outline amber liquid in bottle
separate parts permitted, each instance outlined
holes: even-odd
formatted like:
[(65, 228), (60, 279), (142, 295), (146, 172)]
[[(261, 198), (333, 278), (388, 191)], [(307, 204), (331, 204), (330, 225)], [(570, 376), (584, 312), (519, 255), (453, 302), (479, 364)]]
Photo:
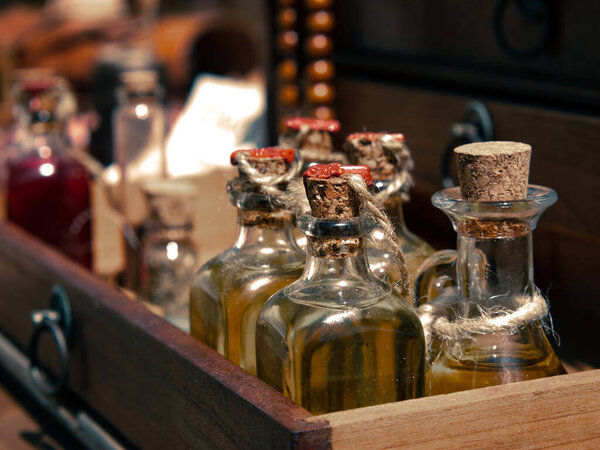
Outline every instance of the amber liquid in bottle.
[(255, 330), (258, 313), (268, 298), (274, 293), (296, 280), (302, 273), (305, 257), (301, 249), (297, 247), (293, 238), (293, 225), (290, 213), (272, 212), (278, 216), (277, 220), (269, 220), (266, 212), (263, 224), (250, 223), (245, 219), (247, 212), (240, 209), (236, 242), (233, 247), (206, 263), (197, 273), (192, 284), (190, 295), (190, 317), (191, 335), (217, 351), (252, 374), (256, 374), (255, 363)]
[[(545, 334), (541, 323), (530, 323), (513, 334), (501, 332), (477, 335), (470, 339), (441, 343), (437, 337), (433, 343), (433, 361), (428, 371), (427, 389), (431, 395), (458, 391), (563, 374), (566, 372)], [(458, 280), (461, 299), (458, 309), (463, 317), (479, 317), (481, 309), (491, 311), (498, 309), (513, 311), (519, 307), (515, 299), (521, 293), (533, 292), (533, 271), (531, 233), (519, 237), (493, 239), (467, 236), (459, 233), (458, 242)]]
[(482, 336), (471, 342), (463, 342), (459, 343), (462, 353), (459, 357), (453, 353), (451, 348), (445, 346), (428, 372), (427, 379), (428, 392), (432, 395), (447, 393), (551, 376), (565, 374), (565, 369), (552, 348), (547, 338), (538, 325), (533, 325), (525, 328), (515, 335), (491, 336)]
[(316, 238), (309, 237), (309, 252), (305, 271), (301, 278), (269, 299), (259, 316), (256, 334), (258, 376), (312, 413), (317, 414), (403, 400), (424, 395), (424, 342), (420, 323), (414, 311), (400, 295), (386, 283), (375, 277), (369, 269), (362, 237), (357, 250), (344, 257), (321, 257), (311, 253), (311, 241)]

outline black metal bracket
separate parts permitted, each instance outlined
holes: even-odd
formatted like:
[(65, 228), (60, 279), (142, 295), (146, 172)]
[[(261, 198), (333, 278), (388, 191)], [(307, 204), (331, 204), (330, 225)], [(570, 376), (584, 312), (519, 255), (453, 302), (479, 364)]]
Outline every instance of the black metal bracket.
[[(72, 318), (71, 307), (65, 290), (59, 285), (55, 285), (52, 290), (49, 309), (35, 311), (30, 315), (34, 328), (29, 345), (29, 355), (30, 365), (29, 372), (33, 386), (47, 396), (55, 395), (67, 381), (69, 356), (68, 343), (72, 327)], [(39, 341), (44, 332), (50, 332), (57, 346), (60, 364), (60, 370), (58, 375), (54, 376), (47, 373), (39, 366)]]
[(479, 101), (472, 101), (467, 106), (465, 110), (461, 121), (452, 125), (450, 131), (450, 139), (442, 156), (441, 173), (442, 187), (447, 188), (452, 187), (456, 185), (451, 174), (451, 170), (453, 150), (460, 145), (477, 142), (488, 141), (494, 139), (494, 131), (493, 122), (488, 109), (485, 104)]

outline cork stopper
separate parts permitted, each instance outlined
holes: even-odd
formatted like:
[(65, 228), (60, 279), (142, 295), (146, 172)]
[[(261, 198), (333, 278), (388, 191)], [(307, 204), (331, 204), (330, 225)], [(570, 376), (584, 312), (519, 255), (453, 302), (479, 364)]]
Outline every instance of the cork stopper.
[(340, 130), (340, 123), (336, 120), (326, 120), (303, 117), (295, 117), (285, 121), (286, 128), (286, 132), (280, 136), (280, 145), (299, 149), (304, 160), (310, 162), (332, 162), (332, 159), (344, 161), (344, 155), (337, 155), (334, 150), (332, 135)]
[(246, 178), (247, 175), (243, 167), (239, 165), (239, 161), (240, 155), (244, 155), (246, 161), (252, 168), (257, 170), (262, 175), (279, 176), (285, 174), (294, 160), (295, 156), (295, 150), (288, 148), (267, 147), (267, 148), (248, 149), (234, 151), (230, 157), (231, 164), (235, 166), (237, 165), (240, 178)]
[[(404, 152), (408, 152), (408, 148), (406, 147), (404, 135), (400, 133), (370, 132), (358, 132), (348, 136), (344, 144), (344, 149), (350, 161), (354, 164), (364, 165), (370, 168), (371, 174), (375, 180), (387, 180), (393, 178), (396, 173), (402, 168), (401, 164), (403, 160), (402, 156)], [(408, 160), (410, 160), (410, 153), (408, 153)]]
[(315, 165), (306, 170), (303, 178), (308, 200), (314, 217), (332, 219), (345, 219), (360, 216), (360, 201), (356, 192), (342, 175), (349, 174), (356, 174), (362, 176), (368, 186), (372, 184), (372, 179), (368, 168), (364, 166), (344, 166), (336, 163), (325, 165)]
[(461, 192), (464, 199), (471, 201), (512, 201), (526, 198), (528, 182), (531, 151), (531, 145), (515, 142), (494, 141), (468, 144), (458, 147), (454, 150), (456, 157)]

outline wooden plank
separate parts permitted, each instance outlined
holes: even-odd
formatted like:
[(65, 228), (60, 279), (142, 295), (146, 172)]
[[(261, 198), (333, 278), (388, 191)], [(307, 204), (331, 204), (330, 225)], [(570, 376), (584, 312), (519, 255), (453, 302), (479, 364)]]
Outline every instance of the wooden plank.
[(131, 301), (114, 289), (16, 228), (6, 224), (0, 225), (0, 329), (22, 347), (27, 343), (31, 332), (28, 315), (32, 310), (47, 307), (50, 290), (54, 283), (61, 283), (70, 297), (74, 318), (74, 333), (71, 343), (69, 390), (98, 414), (115, 426), (131, 442), (144, 448), (303, 448), (328, 447), (329, 425), (322, 421), (308, 423), (303, 420), (311, 414), (238, 367), (150, 312), (140, 303)]
[(554, 446), (565, 446), (581, 448), (599, 448), (600, 438), (600, 370), (535, 380), (402, 402), (322, 415), (309, 420), (327, 420), (332, 426), (332, 448), (357, 449), (386, 448), (536, 448)]

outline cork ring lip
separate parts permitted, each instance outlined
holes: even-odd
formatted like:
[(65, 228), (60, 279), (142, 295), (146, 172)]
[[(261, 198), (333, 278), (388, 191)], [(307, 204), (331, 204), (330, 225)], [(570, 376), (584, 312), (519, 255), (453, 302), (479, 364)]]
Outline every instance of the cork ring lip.
[(346, 238), (363, 236), (371, 232), (377, 225), (375, 219), (369, 214), (364, 214), (360, 216), (346, 219), (332, 219), (318, 218), (308, 214), (304, 214), (297, 218), (297, 225), (298, 229), (310, 237), (321, 238)]

